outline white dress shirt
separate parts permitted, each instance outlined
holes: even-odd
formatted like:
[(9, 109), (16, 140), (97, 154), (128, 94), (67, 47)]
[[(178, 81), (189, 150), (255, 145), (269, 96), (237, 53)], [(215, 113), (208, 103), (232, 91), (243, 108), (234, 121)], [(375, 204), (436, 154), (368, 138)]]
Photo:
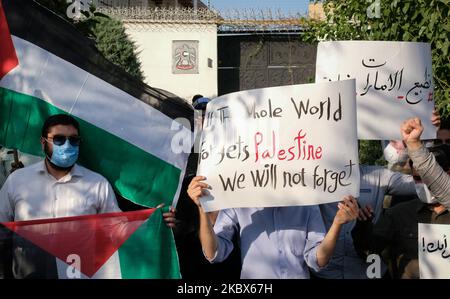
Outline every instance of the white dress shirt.
[(76, 164), (68, 174), (58, 180), (48, 173), (45, 163), (46, 162), (42, 161), (24, 168), (17, 170), (10, 175), (3, 186), (0, 191), (0, 222), (17, 221), (50, 218), (54, 218), (113, 212), (120, 212), (117, 201), (111, 186), (105, 178), (96, 173)]
[(246, 279), (310, 278), (308, 267), (319, 271), (316, 252), (325, 235), (325, 227), (320, 213), (319, 206), (309, 206), (274, 207), (264, 208), (240, 208), (221, 210), (214, 226), (218, 241), (216, 255), (210, 262), (220, 262), (226, 259), (233, 249), (233, 236), (239, 233), (239, 239), (242, 263), (241, 278)]

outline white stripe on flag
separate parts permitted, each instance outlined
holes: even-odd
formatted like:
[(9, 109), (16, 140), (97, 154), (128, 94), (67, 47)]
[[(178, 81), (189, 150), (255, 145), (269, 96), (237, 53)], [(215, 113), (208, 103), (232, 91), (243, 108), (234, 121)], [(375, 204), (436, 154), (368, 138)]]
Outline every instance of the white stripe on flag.
[[(108, 260), (90, 279), (121, 279), (121, 271), (119, 255), (117, 250)], [(89, 279), (89, 277), (85, 275), (78, 270), (57, 258), (56, 257), (58, 275), (59, 279)], [(81, 270), (83, 267), (83, 261), (81, 261)]]
[[(184, 169), (188, 154), (179, 154), (167, 149), (176, 134), (184, 140), (192, 140), (192, 132), (184, 127), (182, 130), (170, 130), (173, 120), (159, 111), (99, 78), (92, 75), (72, 64), (29, 42), (20, 38), (12, 36), (19, 60), (19, 66), (11, 72), (0, 81), (0, 86), (21, 93), (37, 97), (98, 127), (115, 135), (165, 161), (180, 169)], [(111, 115), (116, 115), (112, 119)]]

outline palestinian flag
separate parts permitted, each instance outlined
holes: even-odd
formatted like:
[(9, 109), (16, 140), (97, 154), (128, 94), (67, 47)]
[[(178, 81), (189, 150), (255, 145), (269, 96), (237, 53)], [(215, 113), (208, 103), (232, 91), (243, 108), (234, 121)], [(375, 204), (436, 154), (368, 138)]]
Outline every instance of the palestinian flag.
[(190, 105), (169, 92), (150, 87), (136, 80), (105, 59), (95, 48), (92, 41), (81, 34), (72, 25), (37, 3), (29, 0), (0, 0), (0, 145), (34, 155), (43, 155), (39, 142), (40, 132), (44, 120), (52, 114), (67, 113), (75, 117), (80, 123), (80, 130), (83, 140), (80, 154), (79, 163), (107, 178), (115, 190), (123, 197), (143, 206), (154, 207), (161, 203), (171, 205), (178, 196), (187, 162), (188, 154), (172, 148), (172, 143), (179, 146), (182, 140), (191, 140), (192, 133), (185, 121), (184, 126), (175, 119), (183, 118), (192, 124), (193, 111)]
[[(163, 222), (161, 209), (148, 209), (137, 211), (60, 218), (2, 223), (0, 230), (0, 243), (2, 251), (3, 266), (0, 270), (0, 276), (22, 278), (64, 278), (68, 279), (89, 278), (116, 278), (131, 279), (154, 278), (180, 278), (177, 256), (171, 230)], [(11, 263), (14, 258), (14, 264), (11, 268)], [(8, 272), (4, 269), (13, 269)], [(5, 260), (9, 255), (9, 260)]]

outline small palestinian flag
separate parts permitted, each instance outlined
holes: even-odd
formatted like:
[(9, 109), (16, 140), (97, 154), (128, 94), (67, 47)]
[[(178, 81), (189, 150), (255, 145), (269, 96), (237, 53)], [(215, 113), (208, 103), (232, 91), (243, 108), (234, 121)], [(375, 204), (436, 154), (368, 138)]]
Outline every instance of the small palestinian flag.
[(123, 197), (143, 206), (154, 207), (161, 203), (171, 205), (178, 196), (189, 153), (172, 148), (172, 143), (177, 147), (184, 140), (191, 140), (192, 133), (186, 122), (178, 122), (177, 118), (185, 118), (192, 124), (193, 110), (185, 101), (168, 92), (150, 87), (136, 80), (105, 59), (96, 49), (91, 40), (84, 36), (65, 20), (33, 1), (25, 0), (0, 0), (0, 145), (34, 155), (43, 155), (39, 141), (41, 127), (45, 119), (52, 114), (65, 113), (72, 115), (80, 122), (80, 129), (83, 140), (80, 154), (79, 163), (107, 178), (115, 190)]
[(148, 209), (137, 211), (48, 219), (2, 223), (0, 227), (0, 247), (2, 251), (0, 276), (20, 278), (46, 278), (79, 279), (96, 278), (100, 279), (113, 278), (132, 279), (155, 278), (180, 278), (178, 259), (171, 230), (164, 224), (161, 209)]

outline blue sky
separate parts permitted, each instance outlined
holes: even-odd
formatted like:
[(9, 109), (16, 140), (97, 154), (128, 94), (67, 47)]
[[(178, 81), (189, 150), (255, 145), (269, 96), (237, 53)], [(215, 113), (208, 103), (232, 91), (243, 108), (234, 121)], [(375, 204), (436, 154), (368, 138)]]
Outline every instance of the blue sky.
[[(265, 9), (269, 8), (275, 11), (279, 9), (284, 13), (288, 12), (305, 14), (308, 8), (309, 0), (209, 0), (210, 4), (219, 11), (223, 10), (232, 9), (241, 9), (246, 8), (261, 9)], [(208, 0), (203, 0), (204, 4), (208, 5)]]

